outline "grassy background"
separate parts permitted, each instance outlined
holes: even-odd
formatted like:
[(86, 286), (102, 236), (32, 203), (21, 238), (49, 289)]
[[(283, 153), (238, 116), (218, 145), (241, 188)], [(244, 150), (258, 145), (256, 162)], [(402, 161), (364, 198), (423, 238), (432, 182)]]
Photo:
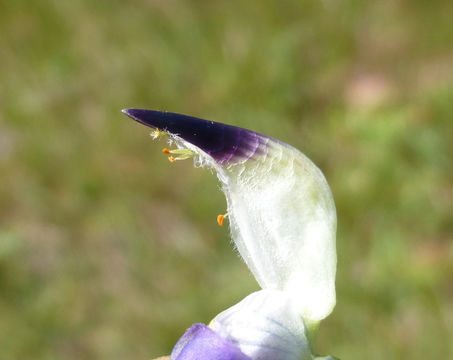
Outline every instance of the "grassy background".
[(321, 327), (317, 350), (346, 359), (453, 359), (453, 34), (451, 1), (312, 1), (228, 0), (38, 1), (0, 0), (0, 360), (147, 359), (168, 353), (177, 339), (192, 322), (209, 322), (211, 318), (258, 287), (230, 246), (227, 228), (218, 228), (214, 218), (226, 208), (215, 177), (206, 170), (194, 169), (190, 161), (170, 164), (160, 151), (166, 142), (152, 143), (146, 129), (121, 115), (121, 107), (140, 107), (169, 110), (246, 127), (279, 138), (301, 149), (322, 168), (333, 190), (338, 210), (338, 305)]

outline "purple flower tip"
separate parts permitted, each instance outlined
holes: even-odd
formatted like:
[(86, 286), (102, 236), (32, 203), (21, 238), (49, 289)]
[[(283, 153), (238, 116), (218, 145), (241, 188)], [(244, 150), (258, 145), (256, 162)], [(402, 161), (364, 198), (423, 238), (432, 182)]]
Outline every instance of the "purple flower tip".
[(251, 360), (251, 358), (242, 353), (236, 346), (230, 343), (204, 324), (197, 323), (191, 326), (178, 341), (173, 350), (170, 357), (170, 360)]
[(246, 129), (212, 121), (205, 120), (185, 115), (161, 111), (138, 109), (125, 109), (121, 111), (131, 118), (144, 125), (178, 136), (184, 140), (196, 146), (214, 158), (217, 162), (221, 164), (237, 158), (242, 159), (247, 159), (263, 153), (263, 147), (266, 145), (268, 137)]

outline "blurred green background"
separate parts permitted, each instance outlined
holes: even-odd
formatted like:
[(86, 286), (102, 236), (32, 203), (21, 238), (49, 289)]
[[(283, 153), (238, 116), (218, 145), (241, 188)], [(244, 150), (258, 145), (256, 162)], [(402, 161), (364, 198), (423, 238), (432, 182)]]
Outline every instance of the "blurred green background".
[(453, 359), (453, 1), (312, 1), (228, 0), (38, 1), (0, 0), (0, 360), (147, 359), (168, 353), (183, 331), (194, 322), (206, 322), (259, 287), (232, 248), (227, 227), (218, 228), (215, 218), (227, 206), (215, 176), (206, 170), (194, 169), (191, 161), (170, 164), (161, 152), (166, 141), (152, 142), (148, 130), (119, 113), (123, 107), (140, 107), (173, 111), (246, 127), (278, 138), (303, 150), (324, 172), (332, 188), (338, 211), (338, 248), (337, 307), (319, 329), (317, 352), (347, 359)]

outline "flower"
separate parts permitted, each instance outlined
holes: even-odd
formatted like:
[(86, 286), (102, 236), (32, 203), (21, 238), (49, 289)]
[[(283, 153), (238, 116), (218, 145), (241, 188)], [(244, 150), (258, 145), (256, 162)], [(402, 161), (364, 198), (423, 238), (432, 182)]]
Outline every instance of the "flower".
[[(167, 133), (177, 148), (173, 150), (164, 149), (172, 162), (194, 157), (196, 166), (206, 166), (215, 170), (220, 181), (227, 200), (227, 215), (230, 224), (231, 236), (237, 249), (263, 290), (250, 295), (238, 304), (218, 315), (210, 325), (221, 336), (253, 359), (308, 359), (312, 357), (309, 339), (320, 321), (330, 313), (335, 305), (336, 237), (336, 213), (331, 191), (321, 171), (303, 154), (295, 148), (276, 139), (242, 128), (174, 113), (137, 109), (125, 109), (124, 113), (135, 120), (154, 129), (152, 136), (157, 137)], [(218, 216), (219, 225), (223, 223), (223, 216)]]

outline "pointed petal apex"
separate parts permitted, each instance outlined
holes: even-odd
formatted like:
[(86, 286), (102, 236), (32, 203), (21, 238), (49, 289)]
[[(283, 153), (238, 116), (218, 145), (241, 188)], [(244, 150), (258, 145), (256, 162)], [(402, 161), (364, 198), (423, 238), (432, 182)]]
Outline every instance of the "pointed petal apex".
[(247, 159), (262, 152), (262, 145), (265, 144), (267, 137), (249, 130), (229, 125), (201, 119), (190, 116), (168, 112), (151, 110), (137, 109), (124, 109), (122, 112), (133, 119), (142, 124), (171, 134), (179, 137), (197, 147), (212, 157), (216, 162), (221, 164), (240, 159)]

